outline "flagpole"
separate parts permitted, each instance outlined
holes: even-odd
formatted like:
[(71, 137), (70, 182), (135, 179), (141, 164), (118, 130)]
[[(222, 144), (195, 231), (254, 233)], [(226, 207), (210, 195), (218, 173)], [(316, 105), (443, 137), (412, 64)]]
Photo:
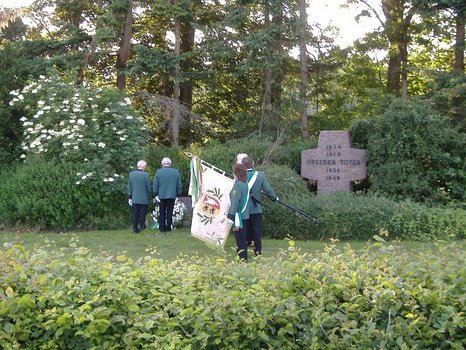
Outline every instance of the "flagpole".
[[(296, 213), (306, 218), (315, 222), (319, 222), (316, 219), (309, 215), (296, 208), (295, 208), (277, 198), (277, 202), (292, 210)], [(232, 179), (234, 178), (233, 176), (227, 173), (223, 170), (201, 159), (201, 164), (202, 164), (210, 168), (215, 171), (219, 172), (219, 173)], [(187, 156), (192, 158), (193, 156), (190, 152), (184, 152)], [(263, 191), (260, 192), (270, 198), (272, 197)]]

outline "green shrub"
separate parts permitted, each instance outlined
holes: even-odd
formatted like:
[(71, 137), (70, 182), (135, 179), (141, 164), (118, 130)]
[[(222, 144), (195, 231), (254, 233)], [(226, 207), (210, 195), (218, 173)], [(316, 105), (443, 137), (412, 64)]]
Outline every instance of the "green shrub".
[(271, 165), (265, 168), (265, 172), (268, 179), (281, 201), (313, 217), (316, 221), (307, 219), (284, 206), (269, 200), (264, 200), (264, 236), (272, 238), (283, 238), (289, 235), (297, 239), (324, 239), (331, 238), (365, 240), (370, 239), (387, 225), (388, 220), (394, 213), (396, 209), (396, 203), (388, 199), (376, 196), (361, 196), (350, 193), (340, 193), (332, 195), (320, 196), (310, 192), (305, 183), (295, 172), (284, 166)]
[[(368, 174), (371, 184), (371, 190), (376, 191), (395, 198), (403, 198), (418, 201), (432, 201), (442, 203), (447, 203), (455, 200), (464, 201), (466, 197), (466, 135), (450, 127), (449, 122), (444, 118), (435, 113), (426, 103), (410, 102), (395, 100), (381, 117), (359, 123), (353, 126), (354, 138), (360, 146), (367, 149)], [(366, 140), (364, 135), (369, 129), (371, 130)], [(361, 145), (367, 141), (366, 147)]]
[(399, 204), (395, 214), (390, 220), (387, 227), (391, 233), (402, 239), (425, 241), (464, 239), (466, 238), (466, 210), (460, 208), (438, 207), (429, 207), (406, 201)]
[[(263, 236), (273, 238), (283, 238), (290, 236), (296, 239), (313, 239), (317, 238), (322, 227), (319, 221), (317, 224), (315, 221), (306, 219), (291, 209), (277, 202), (273, 202), (264, 195), (263, 206)], [(317, 209), (313, 200), (315, 195), (309, 191), (304, 181), (291, 168), (281, 165), (270, 164), (266, 168), (257, 168), (264, 171), (268, 181), (281, 201), (292, 207), (302, 211), (312, 217), (316, 217)]]
[(264, 200), (263, 229), (263, 237), (276, 238), (283, 238), (290, 236), (296, 239), (320, 239), (337, 238), (341, 240), (370, 240), (375, 235), (388, 231), (390, 239), (400, 238), (410, 240), (431, 241), (449, 239), (464, 239), (466, 230), (466, 212), (463, 208), (431, 207), (412, 202), (397, 202), (379, 195), (371, 194), (338, 193), (330, 195), (315, 195), (309, 191), (304, 181), (292, 170), (285, 166), (271, 165), (264, 168), (268, 180), (274, 189), (281, 201), (315, 218), (316, 221), (306, 219), (285, 206), (267, 199)]
[(37, 157), (32, 157), (15, 168), (2, 174), (0, 178), (0, 222), (7, 226), (22, 225), (34, 229), (69, 230), (75, 228), (112, 228), (121, 227), (128, 224), (129, 212), (126, 206), (126, 197), (124, 192), (114, 192), (112, 185), (104, 183), (97, 188), (88, 183), (77, 186), (77, 175), (80, 165), (69, 163), (50, 161)]
[(20, 120), (24, 131), (21, 158), (26, 160), (32, 157), (39, 156), (49, 160), (79, 164), (76, 186), (83, 186), (87, 184), (96, 188), (104, 187), (113, 189), (114, 192), (123, 192), (126, 187), (126, 181), (121, 181), (136, 164), (142, 155), (148, 136), (148, 130), (141, 116), (131, 108), (131, 100), (117, 89), (78, 86), (74, 81), (68, 82), (56, 74), (49, 77), (40, 76), (37, 81), (32, 81), (21, 90), (9, 92), (14, 97), (10, 103), (15, 112), (22, 116)]
[(291, 241), (289, 251), (270, 258), (261, 258), (246, 265), (234, 261), (192, 258), (170, 262), (147, 257), (134, 261), (124, 256), (92, 256), (87, 249), (78, 247), (73, 241), (68, 248), (52, 251), (41, 249), (29, 251), (18, 245), (0, 251), (0, 347), (4, 349), (259, 349), (344, 349), (348, 348), (461, 349), (465, 347), (464, 295), (466, 286), (465, 247), (452, 245), (427, 251), (404, 251), (395, 246), (377, 244), (358, 253), (349, 248), (338, 250), (331, 244), (325, 252), (302, 256)]
[(284, 145), (285, 151), (284, 149), (285, 155), (283, 158), (284, 159), (274, 160), (274, 163), (282, 165), (286, 165), (293, 169), (296, 173), (301, 174), (301, 154), (303, 150), (317, 148), (317, 140), (313, 138), (309, 140), (301, 140), (289, 141)]

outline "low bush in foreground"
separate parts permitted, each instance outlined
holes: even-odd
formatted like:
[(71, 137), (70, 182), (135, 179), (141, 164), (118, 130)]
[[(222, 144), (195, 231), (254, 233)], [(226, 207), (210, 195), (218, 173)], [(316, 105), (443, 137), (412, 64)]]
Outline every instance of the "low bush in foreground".
[(313, 255), (304, 255), (290, 242), (289, 250), (270, 258), (259, 259), (248, 264), (215, 259), (184, 258), (169, 262), (147, 256), (136, 261), (123, 256), (92, 256), (85, 248), (73, 247), (51, 252), (40, 249), (29, 251), (18, 245), (0, 250), (0, 347), (7, 349), (303, 349), (393, 348), (408, 349), (464, 349), (466, 274), (464, 247), (453, 245), (428, 251), (406, 252), (397, 247), (378, 243), (358, 253), (347, 247), (341, 252), (331, 245), (325, 252)]

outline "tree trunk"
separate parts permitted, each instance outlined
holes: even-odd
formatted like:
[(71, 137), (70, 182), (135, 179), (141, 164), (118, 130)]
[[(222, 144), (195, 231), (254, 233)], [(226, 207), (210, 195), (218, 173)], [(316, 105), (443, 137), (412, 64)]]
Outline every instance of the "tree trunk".
[(132, 0), (128, 0), (128, 6), (126, 14), (125, 19), (122, 38), (119, 50), (118, 50), (116, 66), (117, 74), (117, 85), (118, 89), (122, 90), (126, 89), (126, 73), (123, 71), (126, 67), (130, 49), (130, 45), (132, 34), (132, 25), (133, 21), (132, 4), (133, 6)]
[(411, 21), (415, 11), (415, 6), (409, 7), (409, 1), (403, 0), (382, 0), (382, 10), (386, 18), (385, 26), (385, 33), (389, 42), (389, 62), (387, 76), (387, 92), (392, 93), (399, 96), (401, 91), (401, 96), (407, 100), (408, 94), (407, 88), (408, 86), (408, 80), (407, 67), (409, 36), (408, 34)]
[(408, 63), (408, 49), (409, 37), (408, 30), (415, 10), (411, 9), (403, 20), (402, 30), (401, 53), (401, 69), (402, 91), (402, 98), (407, 100), (408, 96), (408, 73), (407, 69)]
[(282, 42), (283, 38), (282, 34), (283, 18), (283, 9), (282, 4), (278, 4), (279, 8), (274, 9), (272, 20), (272, 24), (273, 28), (279, 28), (279, 31), (274, 36), (272, 57), (274, 64), (273, 63), (272, 79), (271, 102), (272, 111), (271, 118), (271, 123), (270, 127), (271, 131), (277, 132), (278, 131), (281, 119), (280, 117), (282, 93), (283, 71), (281, 62), (283, 54), (283, 47)]
[(387, 75), (387, 92), (392, 93), (399, 96), (401, 88), (401, 72), (403, 43), (403, 27), (402, 23), (403, 17), (403, 0), (382, 0), (382, 9), (386, 19), (385, 26), (385, 30), (389, 43), (389, 59)]
[[(194, 29), (190, 23), (183, 23), (181, 29), (181, 51), (183, 54), (191, 52), (193, 50), (195, 37), (195, 33)], [(192, 110), (192, 98), (193, 90), (192, 86), (191, 79), (185, 79), (180, 86), (180, 99), (183, 104), (190, 110)], [(181, 67), (183, 72), (188, 72), (193, 69), (193, 64), (192, 59), (187, 58), (183, 62)]]
[(459, 70), (464, 71), (464, 61), (465, 39), (465, 11), (460, 9), (459, 9), (456, 16), (456, 34), (455, 51), (455, 55), (454, 70)]
[[(266, 59), (264, 70), (264, 91), (263, 98), (262, 117), (259, 129), (260, 133), (267, 123), (271, 118), (272, 102), (271, 98), (272, 92), (272, 70), (270, 61), (270, 53)], [(264, 10), (264, 30), (266, 31), (270, 30), (270, 20), (269, 18), (270, 14), (269, 9), (269, 5), (267, 1), (265, 1)], [(266, 48), (267, 52), (269, 50)]]
[(301, 78), (300, 83), (300, 110), (301, 130), (301, 134), (302, 138), (306, 140), (309, 139), (308, 120), (307, 112), (308, 100), (307, 96), (308, 84), (308, 72), (307, 59), (306, 38), (306, 34), (307, 16), (306, 9), (307, 7), (306, 0), (299, 0), (300, 22), (299, 36), (298, 39), (299, 40), (300, 58)]
[[(180, 100), (180, 86), (179, 82), (180, 74), (180, 66), (179, 61), (181, 50), (180, 51), (181, 31), (181, 25), (179, 19), (175, 17), (175, 57), (177, 61), (175, 64), (174, 80), (173, 97), (174, 103), (172, 112), (171, 131), (171, 139), (173, 145), (179, 145), (179, 134), (180, 114), (180, 110), (179, 106)], [(173, 0), (173, 5), (177, 5), (177, 0)]]

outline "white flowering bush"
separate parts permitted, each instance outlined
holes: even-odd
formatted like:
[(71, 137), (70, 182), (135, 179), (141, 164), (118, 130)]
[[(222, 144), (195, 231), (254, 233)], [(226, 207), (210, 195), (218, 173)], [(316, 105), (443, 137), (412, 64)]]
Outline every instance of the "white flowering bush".
[[(18, 114), (22, 115), (20, 119), (23, 129), (23, 141), (21, 147), (21, 159), (26, 163), (38, 158), (48, 162), (72, 164), (75, 171), (72, 180), (73, 185), (70, 189), (74, 200), (88, 212), (96, 218), (106, 215), (111, 216), (111, 212), (121, 211), (126, 202), (124, 198), (126, 194), (127, 174), (141, 156), (141, 151), (147, 142), (148, 130), (143, 118), (131, 108), (131, 100), (116, 89), (77, 85), (73, 82), (68, 82), (56, 75), (48, 77), (42, 76), (36, 81), (30, 83), (20, 90), (10, 92), (12, 98), (9, 106)], [(19, 166), (16, 171), (21, 172), (23, 168)], [(49, 192), (55, 191), (52, 185)], [(61, 206), (67, 207), (69, 201)], [(32, 177), (31, 186), (35, 185)]]
[[(174, 209), (172, 218), (173, 220), (173, 227), (180, 227), (182, 223), (184, 216), (186, 212), (186, 206), (178, 197), (175, 201)], [(150, 221), (153, 229), (154, 228), (158, 228), (159, 226), (159, 217), (160, 213), (158, 204), (156, 205), (150, 215), (151, 216), (151, 220)]]
[(130, 99), (123, 96), (118, 90), (79, 86), (72, 82), (66, 82), (57, 76), (47, 77), (41, 76), (38, 81), (31, 82), (20, 91), (11, 91), (12, 98), (10, 105), (21, 110), (24, 114), (20, 120), (24, 129), (21, 158), (25, 159), (32, 155), (42, 155), (47, 159), (61, 159), (69, 162), (82, 164), (81, 171), (76, 174), (76, 185), (86, 182), (97, 182), (99, 186), (106, 185), (115, 186), (134, 164), (141, 147), (147, 140), (147, 128), (141, 116), (131, 109)]

